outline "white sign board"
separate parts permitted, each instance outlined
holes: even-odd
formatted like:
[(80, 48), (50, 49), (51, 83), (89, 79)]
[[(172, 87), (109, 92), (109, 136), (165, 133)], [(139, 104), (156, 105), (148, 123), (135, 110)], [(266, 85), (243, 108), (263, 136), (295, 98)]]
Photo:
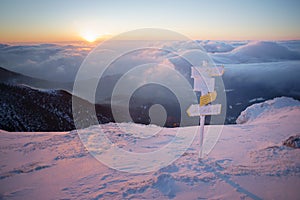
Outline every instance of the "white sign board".
[(194, 78), (194, 91), (200, 91), (203, 95), (203, 93), (205, 94), (206, 93), (213, 92), (215, 87), (215, 79), (213, 78), (206, 78), (202, 77), (204, 78)]
[(217, 115), (221, 113), (221, 104), (210, 105), (202, 106), (198, 105), (200, 104), (193, 104), (187, 109), (187, 113), (190, 117), (204, 115)]
[(224, 67), (192, 67), (191, 76), (193, 78), (199, 78), (204, 76), (207, 77), (218, 76), (222, 76), (224, 72)]

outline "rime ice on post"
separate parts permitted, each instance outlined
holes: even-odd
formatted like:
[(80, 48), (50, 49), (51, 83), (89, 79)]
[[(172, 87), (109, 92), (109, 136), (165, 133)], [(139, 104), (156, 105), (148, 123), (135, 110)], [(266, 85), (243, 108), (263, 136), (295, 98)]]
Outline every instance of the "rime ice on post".
[(199, 104), (192, 104), (187, 110), (187, 114), (191, 117), (196, 116), (200, 116), (200, 141), (199, 160), (203, 157), (202, 153), (203, 151), (204, 131), (205, 115), (217, 115), (221, 113), (221, 104), (208, 105), (216, 99), (217, 93), (214, 88), (215, 88), (215, 80), (214, 76), (222, 76), (224, 72), (224, 66), (218, 67), (208, 67), (207, 61), (203, 61), (201, 68), (196, 66), (191, 67), (191, 76), (194, 80), (194, 91), (200, 91), (201, 93)]

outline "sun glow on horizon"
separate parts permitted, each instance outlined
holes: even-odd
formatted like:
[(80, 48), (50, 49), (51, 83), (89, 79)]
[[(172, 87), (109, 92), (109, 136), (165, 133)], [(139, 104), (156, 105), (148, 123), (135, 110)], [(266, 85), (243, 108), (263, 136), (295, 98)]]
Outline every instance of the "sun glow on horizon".
[[(196, 40), (300, 40), (300, 29), (299, 22), (300, 14), (299, 10), (300, 0), (276, 0), (278, 1), (268, 0), (264, 1), (258, 0), (247, 1), (242, 4), (237, 0), (219, 1), (206, 1), (192, 0), (187, 3), (184, 1), (179, 1), (172, 5), (170, 10), (170, 1), (131, 1), (129, 4), (122, 1), (106, 1), (105, 5), (102, 1), (83, 1), (79, 0), (72, 4), (68, 1), (61, 1), (57, 0), (47, 1), (35, 1), (33, 5), (25, 1), (20, 1), (2, 0), (0, 8), (0, 28), (1, 26), (0, 39), (0, 43), (15, 42), (44, 42), (83, 41), (87, 43), (92, 43), (105, 40), (122, 33), (132, 30), (147, 28), (161, 28), (174, 31)], [(166, 13), (169, 8), (170, 12)]]
[(80, 34), (80, 36), (86, 41), (91, 43), (96, 41), (96, 40), (100, 38), (100, 35), (95, 33), (96, 32), (89, 31), (87, 31)]

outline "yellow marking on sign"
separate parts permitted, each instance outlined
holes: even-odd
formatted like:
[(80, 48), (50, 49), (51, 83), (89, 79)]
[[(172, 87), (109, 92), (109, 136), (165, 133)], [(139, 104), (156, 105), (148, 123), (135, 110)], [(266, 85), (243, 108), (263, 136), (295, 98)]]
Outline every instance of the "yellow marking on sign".
[(217, 96), (217, 92), (215, 91), (213, 92), (212, 92), (202, 96), (200, 96), (200, 106), (203, 106), (208, 104), (209, 103), (210, 103), (215, 100)]

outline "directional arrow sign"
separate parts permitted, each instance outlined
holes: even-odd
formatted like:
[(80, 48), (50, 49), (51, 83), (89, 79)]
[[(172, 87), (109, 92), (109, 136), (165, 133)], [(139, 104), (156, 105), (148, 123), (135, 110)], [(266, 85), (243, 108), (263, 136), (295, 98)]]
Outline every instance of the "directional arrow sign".
[(190, 117), (204, 115), (217, 115), (221, 113), (221, 104), (209, 105), (205, 106), (201, 106), (198, 104), (192, 104), (186, 111), (187, 113)]
[(217, 92), (215, 91), (213, 92), (212, 92), (202, 96), (200, 96), (200, 106), (202, 106), (206, 105), (211, 102), (215, 100), (217, 96)]
[(192, 71), (191, 76), (193, 78), (199, 78), (203, 76), (209, 77), (216, 76), (222, 76), (224, 72), (224, 67), (222, 66), (220, 67), (192, 67)]
[(201, 93), (207, 93), (212, 92), (214, 91), (215, 83), (215, 79), (213, 78), (208, 78), (202, 77), (204, 78), (194, 78), (194, 91), (201, 91)]

